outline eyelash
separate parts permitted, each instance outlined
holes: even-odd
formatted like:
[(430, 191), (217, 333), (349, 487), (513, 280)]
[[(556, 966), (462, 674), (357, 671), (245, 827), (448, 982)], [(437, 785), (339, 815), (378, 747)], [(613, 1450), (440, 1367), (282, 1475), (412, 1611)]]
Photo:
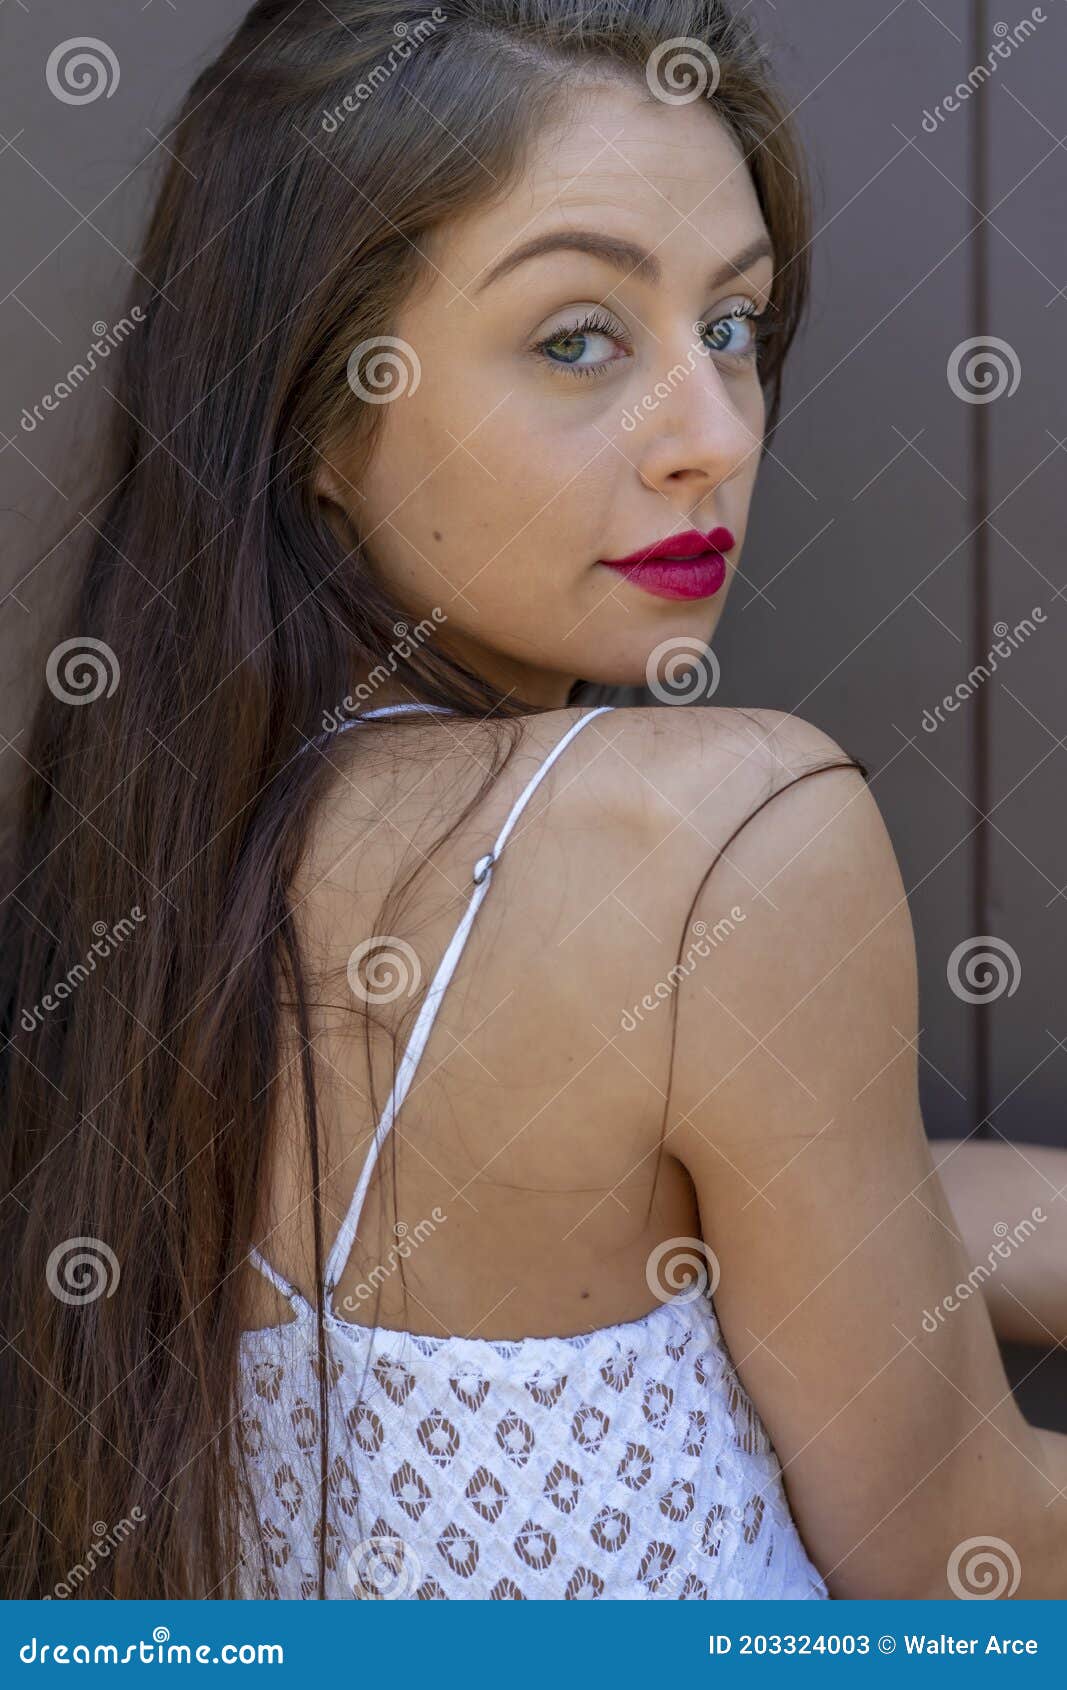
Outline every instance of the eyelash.
[[(573, 327), (566, 327), (535, 343), (530, 350), (532, 355), (539, 358), (553, 369), (578, 379), (596, 378), (608, 370), (617, 360), (590, 366), (571, 365), (546, 357), (547, 349), (562, 341), (571, 340), (594, 333), (604, 334), (613, 339), (623, 340), (619, 325), (601, 311), (595, 310)], [(721, 316), (702, 323), (705, 332), (729, 321), (751, 320), (755, 331), (754, 344), (748, 352), (740, 353), (721, 352), (717, 356), (733, 360), (738, 368), (758, 362), (761, 352), (776, 331), (776, 325), (771, 319), (769, 310), (759, 313), (751, 302), (745, 302)]]

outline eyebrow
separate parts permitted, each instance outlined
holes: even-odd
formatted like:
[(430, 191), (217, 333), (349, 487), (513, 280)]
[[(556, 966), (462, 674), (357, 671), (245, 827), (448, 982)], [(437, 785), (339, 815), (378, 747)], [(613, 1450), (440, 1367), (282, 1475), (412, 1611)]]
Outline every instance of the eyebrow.
[[(558, 230), (533, 237), (507, 254), (492, 266), (475, 291), (479, 294), (494, 282), (529, 260), (555, 251), (573, 251), (583, 253), (608, 264), (627, 275), (634, 274), (641, 281), (651, 285), (658, 284), (662, 273), (659, 261), (635, 243), (595, 231), (579, 230)], [(712, 290), (748, 270), (761, 258), (774, 256), (769, 237), (761, 235), (734, 258), (709, 277), (707, 286)]]

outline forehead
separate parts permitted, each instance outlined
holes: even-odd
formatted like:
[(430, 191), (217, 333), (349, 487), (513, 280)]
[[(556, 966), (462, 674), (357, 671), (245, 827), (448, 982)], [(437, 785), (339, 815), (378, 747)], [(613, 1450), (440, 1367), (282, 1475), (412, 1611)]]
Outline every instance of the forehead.
[(545, 231), (582, 225), (627, 237), (655, 252), (667, 277), (672, 267), (708, 269), (710, 257), (730, 256), (765, 231), (766, 226), (748, 166), (738, 142), (704, 97), (680, 106), (657, 101), (644, 87), (610, 82), (575, 93), (569, 109), (538, 134), (522, 177), (506, 195), (439, 232), (440, 266), (457, 287), (477, 282), (507, 250)]

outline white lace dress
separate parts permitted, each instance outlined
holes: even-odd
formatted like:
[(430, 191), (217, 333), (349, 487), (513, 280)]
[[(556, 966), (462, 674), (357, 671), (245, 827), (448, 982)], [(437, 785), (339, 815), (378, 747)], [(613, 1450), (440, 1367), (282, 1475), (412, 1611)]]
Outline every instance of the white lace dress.
[[(325, 1594), (328, 1598), (503, 1599), (816, 1599), (828, 1594), (801, 1543), (784, 1494), (778, 1461), (754, 1407), (733, 1373), (707, 1294), (687, 1303), (682, 1295), (641, 1319), (579, 1336), (508, 1341), (422, 1337), (329, 1322), (331, 1409)], [(305, 1599), (317, 1597), (320, 1479), (317, 1361), (314, 1313), (307, 1304), (292, 1324), (244, 1334), (243, 1357), (247, 1387), (238, 1429), (255, 1487), (255, 1531), (266, 1547), (266, 1574), (251, 1561), (242, 1595)]]
[[(776, 1453), (725, 1349), (710, 1296), (689, 1289), (639, 1319), (575, 1336), (508, 1340), (422, 1336), (353, 1325), (330, 1313), (327, 1320), (329, 1416), (325, 1565), (327, 1598), (478, 1599), (827, 1599), (828, 1590), (807, 1556), (789, 1510)], [(242, 1334), (239, 1439), (252, 1489), (240, 1593), (245, 1597), (314, 1599), (318, 1593), (322, 1458), (315, 1311), (257, 1250), (250, 1258), (291, 1304), (291, 1322)], [(492, 850), (474, 865), (470, 903), (426, 995), (326, 1270), (326, 1308), (349, 1256), (378, 1153), (395, 1121), (500, 853), (532, 791), (574, 735), (607, 706), (580, 717), (548, 754), (514, 806)]]

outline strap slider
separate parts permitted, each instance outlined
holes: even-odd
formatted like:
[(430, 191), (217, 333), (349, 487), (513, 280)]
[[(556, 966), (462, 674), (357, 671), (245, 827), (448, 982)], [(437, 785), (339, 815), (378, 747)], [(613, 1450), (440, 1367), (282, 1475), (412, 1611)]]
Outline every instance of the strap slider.
[(486, 880), (495, 862), (494, 852), (490, 852), (478, 859), (474, 866), (472, 878), (475, 885), (480, 885)]

